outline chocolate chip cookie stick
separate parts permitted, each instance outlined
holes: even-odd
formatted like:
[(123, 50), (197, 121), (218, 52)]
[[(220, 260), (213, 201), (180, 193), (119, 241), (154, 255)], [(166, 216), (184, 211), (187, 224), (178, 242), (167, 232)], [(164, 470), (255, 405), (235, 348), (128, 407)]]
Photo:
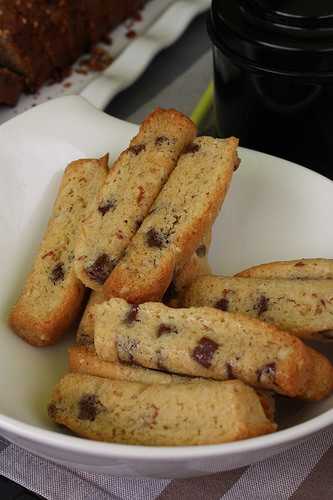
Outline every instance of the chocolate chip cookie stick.
[(144, 120), (137, 136), (133, 138), (128, 149), (124, 151), (113, 165), (99, 196), (89, 216), (82, 226), (75, 251), (75, 269), (78, 277), (86, 286), (99, 291), (114, 267), (123, 254), (129, 242), (140, 226), (151, 206), (177, 162), (179, 156), (185, 147), (192, 141), (196, 134), (196, 127), (186, 116), (174, 110), (167, 110), (157, 109)]
[(269, 279), (320, 279), (333, 279), (333, 259), (314, 258), (312, 259), (303, 259), (284, 261), (276, 261), (255, 266), (242, 271), (235, 276), (242, 277)]
[(276, 430), (276, 425), (267, 418), (260, 398), (253, 389), (238, 381), (230, 381), (222, 383), (211, 381), (200, 381), (196, 383), (160, 384), (146, 384), (105, 379), (81, 374), (68, 374), (59, 382), (54, 390), (48, 409), (50, 418), (57, 423), (64, 425), (81, 436), (96, 440), (131, 444), (171, 446), (209, 444), (228, 442), (268, 433)]
[(312, 358), (306, 347), (299, 339), (270, 325), (248, 317), (224, 312), (209, 307), (182, 309), (169, 308), (159, 303), (147, 303), (139, 305), (130, 305), (121, 299), (112, 299), (96, 307), (95, 322), (95, 348), (98, 356), (107, 361), (120, 361), (172, 373), (224, 380), (232, 378), (238, 378), (249, 384), (259, 388), (269, 389), (291, 396), (303, 394), (309, 380), (312, 366)]
[(329, 279), (263, 279), (239, 277), (227, 278), (216, 276), (201, 276), (196, 278), (186, 291), (181, 304), (185, 307), (194, 307), (205, 306), (214, 307), (226, 311), (240, 313), (259, 318), (263, 321), (270, 323), (299, 337), (307, 339), (313, 339), (325, 341), (333, 339), (333, 281)]
[(215, 139), (208, 137), (199, 137), (182, 154), (175, 169), (164, 186), (140, 228), (129, 244), (125, 255), (113, 271), (104, 286), (105, 297), (121, 297), (132, 303), (161, 300), (172, 280), (176, 270), (182, 267), (199, 245), (205, 233), (215, 220), (227, 192), (237, 160), (237, 148), (238, 142), (237, 138)]
[(20, 297), (10, 316), (10, 325), (16, 333), (31, 344), (38, 346), (46, 346), (54, 343), (73, 325), (80, 311), (84, 294), (84, 287), (74, 273), (73, 264), (75, 240), (78, 227), (86, 215), (88, 206), (96, 197), (106, 177), (108, 170), (108, 157), (106, 156), (98, 160), (79, 160), (72, 163), (66, 168), (60, 188), (48, 226), (33, 265), (33, 269), (27, 279)]

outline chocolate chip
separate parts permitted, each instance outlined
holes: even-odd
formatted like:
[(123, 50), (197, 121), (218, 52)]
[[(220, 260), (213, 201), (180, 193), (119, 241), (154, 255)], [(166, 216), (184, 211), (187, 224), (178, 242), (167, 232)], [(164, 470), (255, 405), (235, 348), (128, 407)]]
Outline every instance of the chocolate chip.
[(258, 302), (254, 305), (254, 310), (256, 310), (258, 315), (259, 316), (268, 310), (269, 298), (268, 298), (263, 295), (262, 294), (259, 298)]
[(209, 338), (208, 337), (204, 337), (200, 339), (198, 344), (195, 348), (192, 353), (192, 358), (200, 364), (206, 368), (210, 368), (213, 356), (215, 352), (218, 348), (218, 344)]
[(153, 228), (146, 233), (146, 238), (148, 246), (151, 247), (161, 248), (166, 246), (167, 242), (167, 240), (164, 235), (160, 232)]
[(137, 318), (139, 311), (139, 306), (134, 304), (133, 304), (129, 306), (131, 307), (130, 308), (125, 317), (124, 322), (128, 324), (131, 324), (135, 322), (140, 320)]
[(156, 138), (155, 143), (156, 146), (160, 146), (164, 143), (169, 143), (169, 141), (168, 137), (164, 136), (160, 136)]
[(256, 372), (257, 376), (257, 382), (260, 383), (267, 385), (271, 385), (275, 382), (276, 368), (276, 363), (274, 362), (266, 365), (260, 369), (259, 368)]
[(128, 151), (132, 153), (137, 156), (138, 155), (143, 151), (146, 149), (146, 148), (145, 144), (136, 144), (138, 145), (134, 145), (129, 148)]
[(159, 337), (166, 334), (173, 333), (178, 333), (177, 330), (177, 328), (175, 326), (162, 323), (162, 325), (161, 323), (158, 329), (157, 336), (158, 337)]
[(200, 146), (199, 144), (191, 143), (184, 148), (183, 153), (183, 154), (194, 153), (195, 153), (200, 150)]
[(83, 395), (79, 401), (78, 406), (79, 411), (78, 414), (78, 419), (83, 420), (87, 420), (91, 421), (91, 422), (95, 420), (97, 415), (106, 410), (106, 409), (94, 394), (87, 394)]
[(305, 266), (305, 263), (301, 261), (297, 262), (294, 266), (295, 267), (301, 267)]
[(58, 263), (52, 270), (51, 272), (50, 279), (53, 282), (54, 286), (57, 282), (65, 280), (64, 279), (64, 272), (63, 263)]
[(196, 253), (198, 257), (205, 257), (206, 255), (206, 246), (203, 244), (201, 245), (196, 249)]
[(227, 298), (223, 298), (216, 302), (216, 303), (214, 307), (219, 309), (223, 311), (228, 311), (229, 305), (229, 300)]
[(93, 280), (100, 284), (103, 284), (109, 276), (111, 272), (114, 267), (114, 263), (110, 257), (106, 254), (101, 254), (94, 263), (87, 267), (85, 270), (88, 276)]
[(227, 376), (229, 380), (236, 379), (237, 377), (235, 375), (233, 367), (230, 363), (226, 363), (226, 368)]
[(102, 215), (103, 217), (109, 210), (113, 210), (116, 207), (117, 203), (115, 199), (113, 198), (109, 200), (100, 204), (98, 208), (98, 210)]
[(138, 219), (134, 221), (134, 225), (136, 232), (139, 229), (143, 221), (141, 220), (143, 219)]
[(48, 416), (52, 419), (54, 419), (56, 417), (57, 411), (57, 407), (54, 403), (50, 403), (48, 406)]

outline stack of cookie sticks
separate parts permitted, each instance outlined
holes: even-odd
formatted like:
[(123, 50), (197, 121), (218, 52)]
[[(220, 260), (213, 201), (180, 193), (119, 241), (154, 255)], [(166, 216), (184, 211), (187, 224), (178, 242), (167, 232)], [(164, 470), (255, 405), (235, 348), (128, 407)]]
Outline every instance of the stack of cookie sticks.
[[(54, 389), (48, 409), (50, 418), (86, 438), (122, 443), (163, 446), (194, 445), (228, 442), (274, 432), (278, 427), (274, 421), (275, 395), (314, 401), (326, 397), (333, 390), (333, 366), (323, 355), (307, 345), (303, 340), (328, 338), (333, 325), (331, 319), (331, 283), (333, 264), (319, 259), (270, 264), (244, 271), (235, 277), (211, 276), (207, 258), (213, 224), (223, 204), (239, 160), (237, 156), (238, 139), (216, 139), (196, 136), (196, 127), (187, 117), (174, 110), (158, 109), (146, 118), (128, 147), (107, 171), (105, 159), (78, 162), (97, 173), (91, 177), (67, 169), (49, 225), (32, 271), (10, 316), (13, 330), (34, 345), (48, 345), (60, 338), (80, 318), (76, 341), (69, 351), (69, 373), (64, 376)], [(85, 293), (91, 293), (83, 312), (82, 305)]]

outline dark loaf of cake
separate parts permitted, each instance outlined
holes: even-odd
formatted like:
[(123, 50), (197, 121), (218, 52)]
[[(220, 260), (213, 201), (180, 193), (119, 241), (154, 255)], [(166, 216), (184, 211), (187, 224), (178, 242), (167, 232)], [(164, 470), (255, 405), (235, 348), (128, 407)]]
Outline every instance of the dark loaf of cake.
[(0, 0), (0, 104), (14, 105), (22, 91), (35, 92), (46, 80), (59, 79), (66, 69), (81, 55), (99, 41), (114, 27), (128, 17), (134, 14), (145, 1), (142, 0), (5, 0)]

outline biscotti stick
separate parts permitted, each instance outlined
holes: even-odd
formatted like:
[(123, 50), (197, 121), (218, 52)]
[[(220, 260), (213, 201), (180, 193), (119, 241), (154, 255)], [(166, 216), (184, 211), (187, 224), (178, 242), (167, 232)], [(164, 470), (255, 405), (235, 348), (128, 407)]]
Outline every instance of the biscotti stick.
[(55, 343), (75, 322), (80, 311), (84, 294), (84, 287), (75, 275), (73, 268), (74, 248), (76, 235), (78, 226), (86, 215), (88, 206), (96, 197), (106, 177), (108, 169), (108, 157), (106, 156), (98, 160), (80, 160), (73, 162), (66, 168), (60, 188), (48, 226), (33, 265), (33, 269), (27, 279), (20, 297), (10, 316), (10, 325), (16, 333), (31, 344), (38, 346), (45, 346)]
[(64, 425), (77, 434), (94, 440), (142, 445), (159, 446), (199, 445), (229, 442), (269, 433), (276, 430), (276, 425), (266, 417), (260, 399), (254, 390), (239, 381), (230, 381), (222, 383), (211, 381), (204, 381), (193, 384), (144, 384), (111, 380), (80, 374), (67, 374), (58, 384), (54, 390), (48, 409), (50, 418), (56, 423)]
[(302, 280), (298, 279), (262, 279), (238, 277), (228, 278), (216, 276), (200, 276), (193, 282), (185, 293), (183, 307), (191, 307), (206, 306), (215, 307), (226, 311), (240, 313), (259, 318), (263, 321), (274, 324), (278, 327), (302, 338), (325, 340), (333, 339), (329, 332), (333, 329), (333, 281), (329, 279)]
[(124, 151), (113, 165), (89, 216), (85, 221), (81, 228), (75, 251), (75, 268), (77, 275), (86, 286), (96, 290), (101, 290), (103, 284), (124, 252), (131, 239), (136, 232), (175, 165), (179, 156), (184, 148), (192, 141), (196, 134), (196, 127), (186, 116), (174, 110), (167, 110), (157, 109), (144, 120), (137, 136), (133, 138), (128, 149)]
[(282, 394), (293, 396), (303, 394), (307, 387), (312, 367), (312, 358), (307, 348), (299, 339), (270, 325), (249, 317), (220, 311), (209, 307), (182, 309), (174, 309), (158, 303), (147, 303), (139, 305), (130, 305), (121, 299), (112, 299), (95, 307), (95, 347), (98, 357), (108, 361), (120, 361), (179, 374), (222, 380), (237, 378), (255, 387), (273, 390)]
[(76, 336), (76, 340), (77, 344), (90, 348), (90, 347), (94, 348), (94, 309), (95, 305), (104, 302), (105, 300), (103, 293), (95, 291), (91, 291), (89, 299), (87, 303), (79, 325)]
[(175, 270), (181, 268), (197, 248), (207, 229), (211, 226), (217, 215), (227, 192), (237, 160), (237, 139), (215, 139), (207, 137), (196, 138), (188, 149), (180, 158), (175, 169), (154, 203), (148, 215), (128, 247), (125, 255), (113, 271), (104, 286), (105, 297), (121, 297), (132, 303), (161, 300), (172, 280)]
[(266, 279), (333, 279), (333, 259), (326, 259), (318, 258), (316, 259), (304, 259), (285, 261), (279, 261), (263, 264), (249, 268), (237, 274), (236, 276), (243, 277)]

